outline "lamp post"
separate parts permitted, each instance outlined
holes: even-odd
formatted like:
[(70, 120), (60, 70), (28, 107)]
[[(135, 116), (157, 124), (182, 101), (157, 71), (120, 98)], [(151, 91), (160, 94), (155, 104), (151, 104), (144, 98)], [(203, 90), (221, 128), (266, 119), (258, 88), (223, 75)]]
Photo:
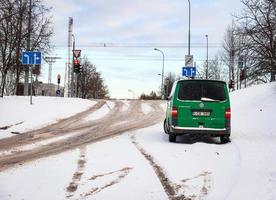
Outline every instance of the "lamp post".
[(190, 0), (188, 0), (189, 6), (189, 22), (188, 37), (188, 55), (190, 55), (190, 33), (191, 19), (191, 5)]
[(205, 37), (206, 37), (207, 46), (207, 50), (206, 63), (206, 79), (208, 79), (208, 36), (206, 33)]
[(133, 95), (133, 99), (135, 99), (135, 94), (132, 90), (128, 90), (129, 93), (130, 91)]
[(162, 80), (161, 83), (161, 98), (164, 99), (164, 52), (159, 49), (155, 48), (153, 49), (160, 52), (161, 52), (163, 57), (162, 68), (162, 72), (161, 76)]

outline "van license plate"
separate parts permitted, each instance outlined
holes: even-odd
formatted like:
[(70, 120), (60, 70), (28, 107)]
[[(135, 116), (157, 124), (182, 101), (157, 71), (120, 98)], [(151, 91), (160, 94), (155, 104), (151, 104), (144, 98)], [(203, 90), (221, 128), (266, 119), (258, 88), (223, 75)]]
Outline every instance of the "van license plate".
[(191, 114), (194, 116), (210, 116), (210, 112), (196, 111), (195, 111)]

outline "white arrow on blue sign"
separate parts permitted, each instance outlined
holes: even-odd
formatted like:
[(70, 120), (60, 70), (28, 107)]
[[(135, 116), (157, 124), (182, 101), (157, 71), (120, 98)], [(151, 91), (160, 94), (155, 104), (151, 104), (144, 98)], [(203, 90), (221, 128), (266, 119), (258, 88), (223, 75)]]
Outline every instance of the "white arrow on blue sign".
[(195, 77), (196, 75), (196, 67), (183, 67), (182, 70), (182, 76), (191, 77)]
[(31, 51), (24, 51), (26, 52), (22, 52), (22, 64), (25, 65), (41, 65), (41, 52)]

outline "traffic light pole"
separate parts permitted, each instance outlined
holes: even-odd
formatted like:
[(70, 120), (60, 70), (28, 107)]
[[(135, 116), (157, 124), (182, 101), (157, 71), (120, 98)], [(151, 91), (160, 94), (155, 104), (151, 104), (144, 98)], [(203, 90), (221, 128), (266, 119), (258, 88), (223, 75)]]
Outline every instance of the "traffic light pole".
[[(71, 78), (71, 97), (74, 97), (75, 96), (74, 91), (74, 54), (72, 57), (72, 63)], [(75, 48), (75, 38), (74, 34), (72, 34), (73, 40), (73, 51), (71, 52), (74, 52)]]

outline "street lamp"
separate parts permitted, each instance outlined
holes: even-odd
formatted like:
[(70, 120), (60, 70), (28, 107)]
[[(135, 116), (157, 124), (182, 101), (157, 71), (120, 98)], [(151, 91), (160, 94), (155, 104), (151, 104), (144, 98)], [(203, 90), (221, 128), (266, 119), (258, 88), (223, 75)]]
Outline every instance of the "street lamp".
[(189, 6), (189, 23), (188, 38), (188, 55), (190, 55), (190, 33), (191, 19), (191, 5), (190, 0), (188, 0)]
[(206, 64), (206, 79), (208, 79), (208, 36), (206, 33), (205, 38), (206, 36), (207, 47), (207, 51)]
[(132, 90), (128, 90), (129, 93), (130, 91), (133, 95), (133, 99), (135, 99), (135, 94)]
[(162, 97), (160, 98), (164, 99), (164, 55), (163, 51), (160, 50), (156, 48), (153, 49), (160, 52), (161, 52), (163, 57), (162, 70), (161, 79), (162, 77), (161, 86), (161, 95)]

